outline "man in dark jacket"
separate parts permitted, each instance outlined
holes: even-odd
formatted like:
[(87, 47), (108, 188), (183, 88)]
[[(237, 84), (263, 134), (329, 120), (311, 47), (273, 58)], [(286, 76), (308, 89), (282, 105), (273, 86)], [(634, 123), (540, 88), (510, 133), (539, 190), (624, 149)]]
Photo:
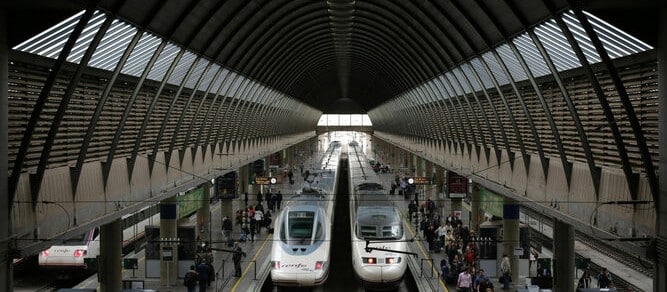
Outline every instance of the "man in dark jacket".
[(208, 287), (209, 277), (209, 268), (208, 264), (204, 261), (202, 261), (196, 268), (196, 272), (198, 273), (199, 277), (199, 292), (203, 292), (206, 291), (207, 285)]
[(234, 276), (236, 277), (240, 277), (241, 275), (241, 258), (246, 256), (245, 252), (243, 252), (238, 242), (234, 243), (232, 259), (233, 257), (233, 259), (235, 271)]

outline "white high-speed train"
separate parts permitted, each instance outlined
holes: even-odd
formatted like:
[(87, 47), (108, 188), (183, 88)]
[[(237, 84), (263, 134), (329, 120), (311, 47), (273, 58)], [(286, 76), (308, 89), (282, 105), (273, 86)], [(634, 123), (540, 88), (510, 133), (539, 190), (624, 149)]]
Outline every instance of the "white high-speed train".
[(356, 142), (351, 142), (348, 149), (350, 190), (350, 215), (352, 250), (352, 261), (355, 273), (365, 289), (380, 290), (395, 290), (400, 284), (407, 269), (407, 249), (406, 236), (399, 211), (388, 198), (388, 192), (384, 189), (378, 176), (372, 169), (361, 149)]
[[(90, 258), (96, 258), (100, 253), (100, 232), (98, 227), (96, 227), (77, 237), (67, 239), (39, 253), (38, 260), (39, 267), (46, 269), (59, 269), (64, 272), (82, 270), (88, 268), (85, 263), (85, 259)], [(145, 234), (145, 226), (159, 224), (159, 205), (153, 205), (153, 206), (145, 208), (131, 215), (122, 217), (123, 239), (123, 250), (131, 249), (136, 241), (142, 239)]]
[(304, 183), (299, 194), (287, 198), (286, 204), (276, 218), (274, 236), (271, 253), (271, 279), (275, 286), (292, 287), (316, 287), (322, 285), (326, 280), (329, 274), (330, 253), (334, 215), (334, 206), (338, 173), (338, 165), (341, 151), (340, 142), (332, 142), (320, 161), (317, 169), (309, 170), (310, 174)]

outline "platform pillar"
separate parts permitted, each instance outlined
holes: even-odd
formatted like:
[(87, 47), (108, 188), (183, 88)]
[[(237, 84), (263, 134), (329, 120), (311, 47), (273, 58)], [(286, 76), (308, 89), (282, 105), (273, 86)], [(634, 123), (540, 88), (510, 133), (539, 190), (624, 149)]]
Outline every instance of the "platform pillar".
[(213, 186), (207, 183), (202, 186), (204, 188), (205, 198), (202, 203), (201, 207), (197, 211), (197, 226), (198, 230), (197, 230), (200, 241), (211, 241), (210, 210), (210, 198), (213, 191)]
[(177, 239), (177, 225), (178, 213), (177, 200), (175, 196), (163, 200), (160, 204), (160, 239), (162, 242), (160, 245), (160, 283), (164, 286), (173, 286), (177, 285), (178, 259), (178, 248), (171, 243), (167, 243), (164, 241), (173, 241)]
[(98, 264), (100, 284), (100, 291), (104, 292), (111, 291), (122, 291), (122, 244), (123, 240), (122, 235), (122, 221), (118, 219), (100, 227), (100, 258)]
[[(446, 215), (453, 215), (456, 213), (458, 218), (462, 220), (463, 221), (462, 213), (463, 207), (462, 199), (460, 198), (450, 198), (450, 213)], [(449, 171), (447, 171), (445, 175), (445, 184), (448, 184), (449, 180), (449, 175), (453, 175), (453, 172)], [(447, 189), (448, 193), (451, 190)], [(465, 226), (465, 221), (464, 224)]]
[(247, 164), (239, 167), (238, 171), (239, 177), (239, 185), (238, 194), (241, 199), (243, 199), (242, 195), (246, 192), (252, 193), (252, 190), (249, 185), (249, 175), (250, 177), (249, 168)]
[[(655, 269), (653, 281), (654, 291), (667, 291), (667, 277), (663, 276), (667, 274), (667, 223), (667, 187), (667, 174), (659, 175), (659, 193), (656, 199), (655, 205), (657, 209), (656, 224), (656, 239), (657, 251), (654, 255)], [(658, 61), (659, 111), (659, 145), (667, 145), (667, 112), (667, 3), (661, 1), (660, 12), (657, 29), (658, 29), (658, 44), (656, 48)], [(659, 149), (659, 165), (658, 169), (663, 170), (667, 169), (667, 147), (661, 146)]]
[[(519, 279), (519, 265), (518, 256), (514, 256), (514, 249), (520, 246), (519, 241), (520, 240), (519, 223), (520, 206), (512, 199), (506, 197), (504, 198), (503, 213), (503, 254), (509, 256), (511, 268), (511, 275), (514, 285), (520, 284)], [(502, 259), (502, 255), (500, 255), (499, 264)], [(499, 269), (499, 274), (502, 275), (502, 274)]]
[(9, 202), (10, 194), (8, 194), (8, 156), (8, 60), (7, 27), (6, 14), (4, 8), (0, 8), (0, 168), (6, 171), (0, 172), (0, 206), (6, 210), (0, 213), (0, 231), (0, 290), (7, 291), (13, 291), (13, 283), (12, 258), (8, 256), (10, 243), (8, 239), (10, 227), (11, 205)]
[(437, 194), (436, 206), (442, 219), (446, 218), (447, 214), (445, 208), (446, 199), (446, 195), (443, 187), (445, 182), (444, 177), (444, 168), (434, 163), (435, 171), (435, 184), (434, 189)]
[(575, 255), (574, 246), (575, 236), (574, 227), (555, 218), (553, 221), (554, 230), (553, 228), (553, 262), (552, 266), (554, 271), (552, 274), (554, 278), (554, 291), (574, 292), (575, 268)]
[(481, 198), (480, 189), (478, 184), (472, 181), (472, 186), (470, 189), (472, 190), (471, 195), (471, 203), (470, 201), (471, 209), (471, 231), (475, 231), (475, 234), (479, 234), (479, 226), (484, 220), (484, 213), (481, 208)]

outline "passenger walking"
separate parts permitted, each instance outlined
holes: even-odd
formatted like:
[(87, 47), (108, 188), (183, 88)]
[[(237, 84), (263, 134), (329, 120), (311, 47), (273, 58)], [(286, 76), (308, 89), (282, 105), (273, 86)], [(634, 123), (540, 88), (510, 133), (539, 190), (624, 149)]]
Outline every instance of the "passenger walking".
[(233, 226), (233, 225), (230, 219), (226, 216), (223, 218), (222, 225), (222, 233), (224, 238), (228, 244), (231, 243), (231, 234)]
[(601, 288), (610, 288), (612, 285), (612, 277), (607, 268), (603, 268), (603, 269), (600, 273), (597, 278), (598, 282), (598, 287)]
[(206, 291), (209, 281), (209, 266), (206, 262), (202, 262), (196, 267), (196, 271), (199, 277), (198, 276), (199, 286), (199, 292), (202, 292)]
[(501, 279), (503, 284), (503, 288), (501, 288), (505, 290), (509, 289), (509, 284), (511, 280), (511, 267), (509, 257), (505, 254), (503, 254), (503, 256), (500, 267), (502, 277)]
[(279, 190), (277, 194), (277, 199), (276, 204), (277, 202), (277, 208), (280, 209), (281, 207), (282, 199), (283, 201), (283, 196)]
[(188, 292), (195, 292), (198, 280), (198, 274), (195, 269), (195, 265), (191, 265), (189, 271), (187, 271), (184, 277), (184, 286), (186, 286)]
[(581, 277), (579, 279), (577, 288), (591, 288), (591, 279), (590, 274), (588, 270), (585, 270)]
[(240, 248), (239, 242), (235, 242), (234, 244), (233, 253), (233, 259), (235, 271), (234, 276), (236, 277), (240, 277), (241, 275), (241, 258), (246, 256), (245, 251), (244, 253), (241, 247)]
[(457, 287), (458, 291), (464, 292), (468, 292), (471, 291), (470, 288), (472, 285), (472, 281), (471, 276), (469, 272), (469, 269), (467, 267), (458, 275), (457, 284), (456, 288)]

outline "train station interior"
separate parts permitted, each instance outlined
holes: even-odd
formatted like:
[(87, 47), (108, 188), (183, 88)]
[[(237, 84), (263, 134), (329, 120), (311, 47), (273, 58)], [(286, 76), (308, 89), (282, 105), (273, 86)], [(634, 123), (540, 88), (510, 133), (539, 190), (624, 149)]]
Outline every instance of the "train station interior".
[[(210, 253), (212, 283), (206, 291), (271, 291), (270, 270), (278, 268), (270, 258), (274, 234), (269, 220), (257, 237), (243, 242), (242, 270), (236, 270), (223, 218), (235, 221), (230, 234), (235, 239), (242, 233), (238, 214), (252, 205), (268, 208), (273, 194), (292, 195), (301, 192), (333, 142), (360, 149), (401, 216), (409, 240), (406, 277), (396, 291), (457, 291), (458, 279), (446, 277), (441, 266), (448, 252), (429, 241), (419, 225), (423, 218), (457, 218), (466, 231), (466, 245), (478, 252), (467, 267), (483, 268), (499, 292), (506, 277), (514, 278), (507, 291), (667, 291), (667, 201), (660, 169), (667, 164), (667, 121), (667, 65), (667, 3), (655, 0), (427, 0), (423, 1), (347, 0), (310, 1), (262, 0), (8, 0), (0, 4), (0, 168), (0, 205), (8, 208), (0, 220), (0, 291), (188, 291), (183, 283), (188, 268), (201, 260), (201, 253)], [(364, 291), (351, 274), (342, 277), (341, 256), (320, 290)], [(96, 273), (82, 282), (63, 284), (56, 270), (89, 270)], [(66, 251), (69, 262), (48, 262), (72, 239), (90, 243)], [(418, 202), (434, 201), (430, 212), (410, 212), (412, 198)], [(334, 232), (346, 217), (340, 197), (336, 199)], [(612, 273), (613, 284), (602, 286), (598, 277), (605, 269)], [(578, 286), (583, 272), (594, 277), (591, 287)], [(504, 254), (513, 268), (507, 274), (500, 270)], [(340, 246), (349, 247), (350, 237), (332, 239)], [(341, 182), (339, 194), (352, 195)], [(274, 220), (282, 209), (273, 207)]]

